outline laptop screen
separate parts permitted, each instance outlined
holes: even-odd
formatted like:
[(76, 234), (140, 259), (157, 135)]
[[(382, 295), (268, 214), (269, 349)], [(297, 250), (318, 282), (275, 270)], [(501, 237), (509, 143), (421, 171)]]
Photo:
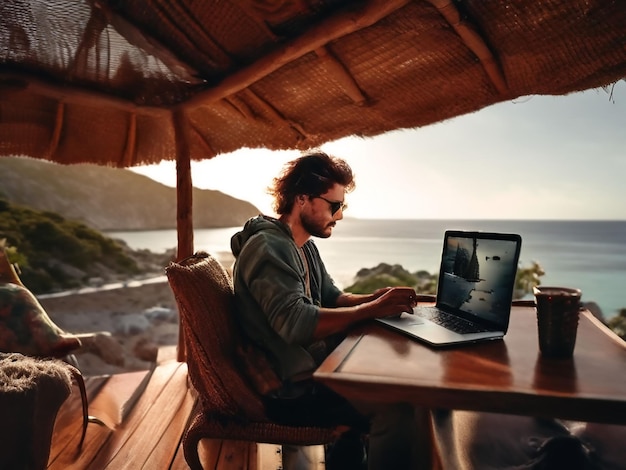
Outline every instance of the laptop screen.
[(506, 331), (508, 324), (521, 245), (520, 235), (477, 232), (447, 231), (444, 238), (444, 244), (439, 279), (437, 303), (441, 308), (454, 311), (474, 321), (477, 317)]

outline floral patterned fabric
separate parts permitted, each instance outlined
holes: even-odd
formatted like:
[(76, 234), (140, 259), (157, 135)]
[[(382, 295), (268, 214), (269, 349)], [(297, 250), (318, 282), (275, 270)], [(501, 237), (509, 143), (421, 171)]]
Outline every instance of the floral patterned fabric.
[(0, 352), (15, 352), (31, 356), (39, 356), (62, 357), (81, 346), (79, 338), (65, 332), (52, 321), (34, 295), (25, 287), (11, 283), (0, 284)]

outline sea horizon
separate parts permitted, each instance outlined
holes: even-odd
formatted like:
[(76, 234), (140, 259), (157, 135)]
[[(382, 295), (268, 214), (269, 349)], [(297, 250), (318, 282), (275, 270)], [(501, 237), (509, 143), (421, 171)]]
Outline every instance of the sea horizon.
[[(345, 215), (344, 218), (338, 221), (338, 225), (350, 220), (365, 221), (390, 222), (401, 221), (411, 221), (415, 222), (420, 221), (432, 221), (436, 222), (447, 221), (476, 222), (574, 222), (626, 222), (626, 218), (622, 219), (616, 218), (577, 218), (513, 218), (442, 218), (419, 218), (409, 217), (405, 218), (391, 217), (358, 217)], [(131, 232), (143, 232), (153, 230), (176, 230), (175, 226), (170, 228), (148, 229), (137, 228), (125, 229), (109, 229), (103, 230), (104, 233)], [(217, 229), (242, 227), (245, 222), (240, 225), (227, 226), (205, 227), (195, 228), (195, 230)], [(272, 217), (277, 216), (260, 212), (259, 215), (266, 215)]]

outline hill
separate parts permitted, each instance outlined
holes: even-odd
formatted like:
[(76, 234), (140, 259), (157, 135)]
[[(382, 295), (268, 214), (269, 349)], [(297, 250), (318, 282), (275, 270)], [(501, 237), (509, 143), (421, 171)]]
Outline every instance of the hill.
[[(22, 157), (1, 157), (0, 162), (0, 196), (4, 196), (9, 202), (41, 211), (54, 212), (68, 219), (82, 222), (88, 226), (102, 231), (168, 229), (176, 227), (176, 190), (129, 170), (84, 164), (74, 165), (63, 165)], [(248, 202), (237, 199), (218, 191), (193, 188), (193, 215), (195, 228), (207, 228), (240, 226), (249, 218), (259, 213), (258, 209)]]
[(82, 223), (66, 219), (55, 213), (47, 211), (39, 211), (13, 204), (0, 197), (0, 248), (4, 248), (10, 262), (18, 264), (21, 280), (36, 294), (72, 289), (99, 282), (125, 281), (131, 279), (163, 272), (163, 268), (174, 256), (173, 252), (158, 254), (145, 250), (132, 250), (122, 242), (108, 237)]

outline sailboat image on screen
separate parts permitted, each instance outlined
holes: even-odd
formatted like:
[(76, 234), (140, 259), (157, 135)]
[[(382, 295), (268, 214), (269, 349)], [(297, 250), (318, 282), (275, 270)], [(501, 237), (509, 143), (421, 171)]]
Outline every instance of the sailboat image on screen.
[(516, 234), (510, 234), (448, 230), (445, 234), (438, 281), (436, 305), (432, 307), (420, 305), (415, 308), (413, 315), (405, 313), (394, 317), (379, 319), (378, 321), (405, 334), (434, 346), (445, 346), (503, 338), (508, 328), (515, 279), (521, 247), (521, 237)]
[(471, 294), (480, 280), (480, 268), (477, 256), (477, 241), (474, 237), (472, 251), (470, 256), (469, 251), (458, 243), (454, 255), (454, 263), (452, 267), (452, 272), (443, 271), (443, 282), (451, 287), (442, 291), (442, 301), (446, 304), (454, 308), (460, 308), (462, 304), (471, 299)]

